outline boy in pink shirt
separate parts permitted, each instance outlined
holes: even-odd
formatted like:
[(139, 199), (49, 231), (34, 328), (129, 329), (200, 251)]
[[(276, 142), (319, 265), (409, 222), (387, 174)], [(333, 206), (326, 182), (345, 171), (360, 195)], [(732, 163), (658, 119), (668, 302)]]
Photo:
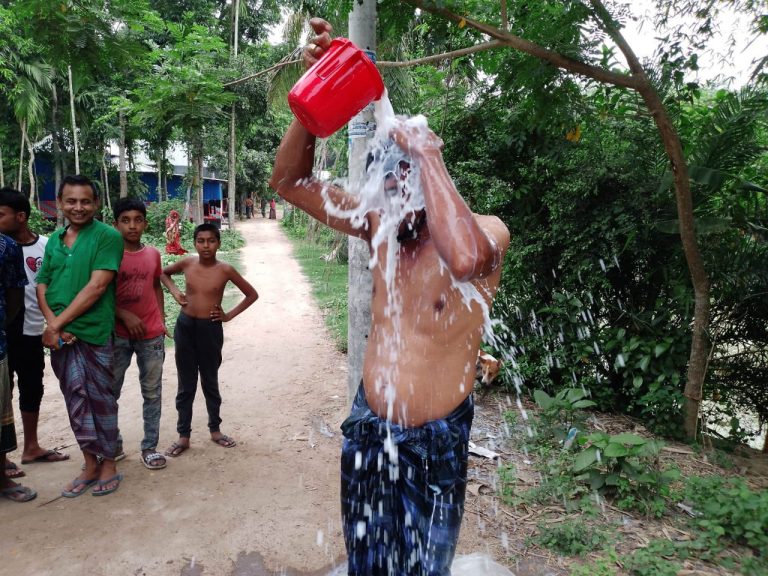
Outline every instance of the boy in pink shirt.
[[(161, 411), (162, 374), (165, 355), (165, 338), (166, 334), (163, 291), (159, 280), (162, 270), (160, 254), (155, 248), (141, 243), (141, 238), (146, 226), (146, 207), (140, 200), (133, 198), (123, 198), (116, 203), (114, 209), (115, 226), (124, 239), (124, 256), (117, 275), (116, 306), (116, 324), (114, 342), (114, 388), (116, 399), (120, 397), (126, 371), (135, 352), (139, 371), (139, 378), (143, 400), (144, 437), (141, 443), (141, 460), (145, 467), (152, 470), (166, 468), (166, 458), (156, 450), (159, 439), (159, 426)], [(119, 436), (117, 454), (123, 454), (122, 436)]]

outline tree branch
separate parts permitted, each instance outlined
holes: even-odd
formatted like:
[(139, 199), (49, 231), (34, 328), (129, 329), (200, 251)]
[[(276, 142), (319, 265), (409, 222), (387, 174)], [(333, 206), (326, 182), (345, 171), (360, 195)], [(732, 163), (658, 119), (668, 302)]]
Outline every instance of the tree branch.
[(509, 46), (545, 61), (559, 68), (606, 83), (633, 89), (637, 89), (639, 83), (635, 76), (620, 74), (567, 57), (510, 33), (497, 28), (455, 13), (445, 8), (439, 8), (431, 2), (423, 0), (404, 0), (409, 4), (428, 12), (438, 15), (458, 23), (463, 21), (469, 26), (499, 41), (505, 46)]
[(300, 59), (297, 59), (281, 62), (280, 62), (269, 68), (255, 73), (245, 77), (222, 84), (224, 88), (237, 85), (243, 83), (274, 70), (279, 69), (286, 66), (299, 63), (303, 61)]
[(448, 59), (455, 59), (469, 54), (492, 49), (504, 46), (503, 42), (497, 40), (493, 40), (470, 47), (417, 59), (400, 62), (392, 61), (377, 61), (377, 66), (381, 68), (399, 68), (420, 65)]

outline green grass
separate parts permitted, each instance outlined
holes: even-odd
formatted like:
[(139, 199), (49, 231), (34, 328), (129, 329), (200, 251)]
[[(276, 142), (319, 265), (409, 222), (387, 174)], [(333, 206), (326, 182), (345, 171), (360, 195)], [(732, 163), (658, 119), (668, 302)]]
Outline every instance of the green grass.
[(304, 240), (291, 237), (294, 247), (294, 254), (311, 284), (314, 296), (323, 314), (326, 325), (330, 331), (337, 349), (345, 353), (347, 352), (347, 321), (348, 317), (347, 304), (348, 269), (347, 263), (327, 262), (321, 257), (329, 251), (326, 246), (309, 244)]

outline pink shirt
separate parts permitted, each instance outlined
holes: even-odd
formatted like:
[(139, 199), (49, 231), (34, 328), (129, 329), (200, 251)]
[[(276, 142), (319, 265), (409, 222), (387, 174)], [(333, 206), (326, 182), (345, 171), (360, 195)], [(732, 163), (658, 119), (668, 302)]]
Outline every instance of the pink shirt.
[[(155, 291), (155, 282), (162, 272), (161, 260), (159, 251), (151, 246), (145, 246), (136, 252), (125, 251), (117, 276), (116, 306), (137, 315), (144, 323), (146, 330), (143, 339), (151, 339), (163, 334), (164, 328), (162, 313), (159, 307)], [(118, 319), (115, 330), (118, 336), (129, 339), (130, 335), (122, 322)]]

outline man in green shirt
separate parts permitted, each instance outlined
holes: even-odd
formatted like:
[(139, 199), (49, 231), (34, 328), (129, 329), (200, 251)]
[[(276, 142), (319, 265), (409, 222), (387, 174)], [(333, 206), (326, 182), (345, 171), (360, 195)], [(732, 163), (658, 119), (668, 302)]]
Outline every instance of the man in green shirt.
[[(112, 335), (115, 319), (115, 277), (123, 255), (123, 239), (117, 230), (94, 219), (98, 206), (98, 194), (90, 180), (82, 176), (67, 176), (58, 190), (58, 203), (70, 225), (53, 233), (48, 242), (38, 278), (37, 294), (39, 305), (47, 323), (43, 336), (43, 344), (51, 349), (51, 363), (65, 399), (72, 429), (84, 456), (85, 464), (84, 471), (63, 490), (62, 496), (79, 497), (95, 484), (93, 496), (105, 495), (116, 491), (122, 478), (117, 472), (114, 458), (117, 447), (117, 404), (112, 387)], [(103, 463), (97, 458), (103, 455)]]

